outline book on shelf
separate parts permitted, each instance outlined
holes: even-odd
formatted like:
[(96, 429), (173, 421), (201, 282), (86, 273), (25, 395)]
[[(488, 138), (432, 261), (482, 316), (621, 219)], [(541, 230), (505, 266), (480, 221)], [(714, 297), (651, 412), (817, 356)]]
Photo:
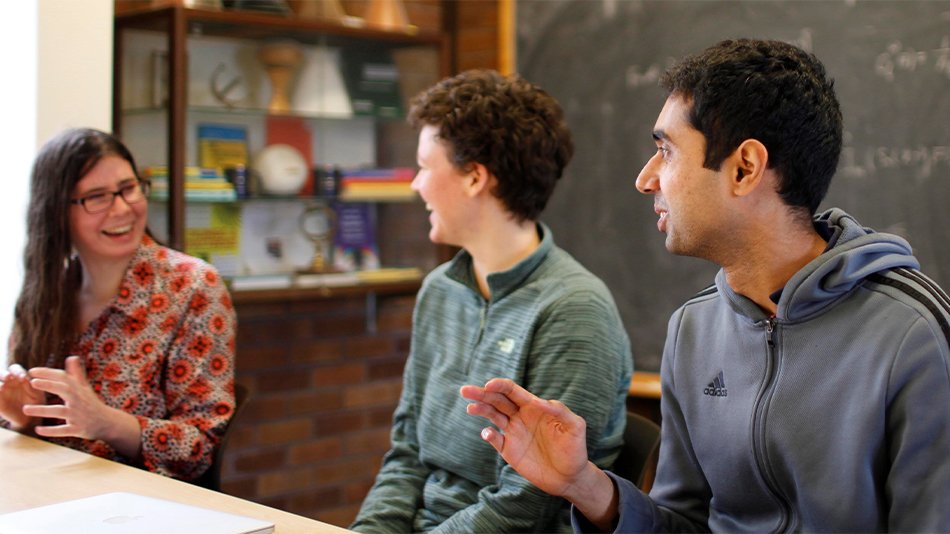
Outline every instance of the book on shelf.
[[(236, 202), (238, 197), (233, 188), (229, 190), (196, 190), (186, 189), (184, 196), (185, 202)], [(150, 199), (161, 202), (168, 200), (168, 190), (163, 191), (155, 190), (150, 194)]]
[(288, 273), (281, 274), (269, 274), (255, 275), (235, 276), (230, 278), (230, 285), (231, 289), (236, 291), (251, 290), (283, 289), (291, 287), (293, 283), (293, 275)]
[[(221, 169), (216, 167), (187, 166), (184, 170), (185, 181), (200, 181), (224, 179)], [(150, 180), (167, 180), (168, 176), (168, 170), (167, 166), (150, 166), (143, 168), (142, 173), (143, 177)]]
[(387, 118), (399, 118), (403, 113), (400, 85), (400, 74), (390, 50), (355, 48), (346, 48), (341, 51), (344, 82), (349, 95), (353, 112), (357, 115), (368, 115)]
[(303, 185), (299, 190), (299, 194), (308, 195), (313, 194), (313, 176), (309, 170), (313, 169), (314, 163), (312, 157), (313, 144), (312, 143), (313, 135), (306, 119), (297, 116), (270, 115), (266, 116), (266, 140), (265, 147), (278, 144), (288, 145), (297, 150), (305, 162), (305, 166), (308, 171)]
[(282, 273), (234, 276), (229, 278), (230, 289), (234, 291), (252, 291), (297, 288), (332, 287), (340, 287), (353, 286), (364, 284), (380, 284), (404, 282), (422, 280), (422, 270), (416, 267), (390, 267), (384, 268), (347, 272), (313, 273)]
[(346, 202), (357, 202), (361, 201), (365, 202), (384, 201), (407, 201), (414, 200), (418, 198), (417, 194), (408, 187), (402, 188), (388, 188), (372, 187), (360, 188), (346, 187), (341, 190), (339, 200)]
[(370, 191), (388, 192), (395, 193), (413, 193), (412, 188), (408, 182), (402, 183), (396, 182), (392, 183), (376, 182), (367, 182), (363, 183), (347, 184), (343, 187), (343, 191), (349, 191), (355, 193), (362, 193)]
[[(197, 167), (185, 167), (185, 187), (184, 196), (186, 201), (201, 202), (233, 202), (238, 198), (233, 184), (224, 177), (219, 168)], [(167, 200), (169, 195), (169, 187), (167, 167), (148, 167), (142, 171), (144, 176), (150, 179), (152, 190), (150, 198), (157, 201)]]
[(198, 145), (199, 163), (203, 167), (227, 169), (248, 165), (247, 131), (244, 126), (222, 124), (198, 124)]
[(334, 268), (343, 271), (349, 271), (378, 268), (380, 265), (378, 248), (376, 240), (376, 214), (375, 207), (370, 204), (362, 203), (352, 204), (335, 204), (334, 209), (336, 216), (336, 227), (333, 238), (334, 254)]
[(356, 169), (344, 171), (340, 184), (340, 199), (344, 201), (372, 201), (377, 200), (381, 201), (390, 200), (400, 201), (416, 199), (416, 194), (410, 187), (416, 171), (410, 168), (383, 168), (381, 169)]
[(335, 287), (356, 285), (361, 281), (355, 272), (334, 272), (332, 273), (298, 273), (294, 280), (294, 286), (303, 288), (316, 287)]
[(362, 283), (368, 284), (375, 283), (391, 283), (420, 280), (423, 275), (422, 270), (417, 267), (388, 267), (385, 268), (357, 271), (356, 274)]
[[(197, 182), (187, 181), (185, 183), (185, 187), (186, 191), (194, 190), (209, 191), (232, 190), (234, 189), (233, 185), (229, 182), (225, 180), (218, 181), (216, 180), (206, 180)], [(152, 190), (168, 189), (168, 183), (166, 179), (158, 179), (152, 183)]]
[(393, 168), (381, 168), (351, 169), (343, 170), (342, 175), (342, 180), (354, 182), (375, 181), (388, 182), (397, 181), (395, 182), (407, 181), (411, 182), (415, 176), (417, 171), (413, 168), (399, 167)]

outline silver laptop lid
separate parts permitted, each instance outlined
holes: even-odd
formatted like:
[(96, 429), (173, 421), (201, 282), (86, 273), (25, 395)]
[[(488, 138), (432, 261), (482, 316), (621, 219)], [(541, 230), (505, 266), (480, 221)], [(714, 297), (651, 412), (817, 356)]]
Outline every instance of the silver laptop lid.
[(179, 533), (212, 534), (266, 534), (275, 531), (273, 522), (238, 515), (125, 492), (116, 492), (44, 506), (16, 512), (0, 515), (0, 534), (156, 534)]

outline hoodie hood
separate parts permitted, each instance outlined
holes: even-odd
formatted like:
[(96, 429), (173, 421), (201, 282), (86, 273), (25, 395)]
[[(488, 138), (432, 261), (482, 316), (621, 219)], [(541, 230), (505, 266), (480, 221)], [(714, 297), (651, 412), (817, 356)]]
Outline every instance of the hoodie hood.
[[(911, 247), (905, 239), (891, 234), (879, 233), (861, 226), (855, 219), (840, 209), (833, 208), (816, 216), (814, 221), (827, 223), (830, 229), (838, 235), (833, 247), (805, 266), (788, 281), (778, 302), (776, 317), (783, 321), (796, 321), (805, 319), (828, 306), (860, 284), (873, 273), (900, 267), (919, 269), (919, 262), (913, 255)], [(750, 300), (733, 292), (726, 282), (724, 273), (721, 269), (715, 278), (718, 289), (729, 301), (735, 311), (756, 321), (764, 319), (768, 316)]]

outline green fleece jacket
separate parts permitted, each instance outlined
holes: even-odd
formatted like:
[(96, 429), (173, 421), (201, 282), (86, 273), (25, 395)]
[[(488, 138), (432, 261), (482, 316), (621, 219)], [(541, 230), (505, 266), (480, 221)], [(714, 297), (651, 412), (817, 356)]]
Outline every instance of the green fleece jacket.
[(394, 417), (392, 444), (380, 472), (351, 529), (361, 532), (570, 532), (569, 503), (542, 492), (513, 470), (479, 434), (487, 421), (465, 413), (467, 401), (459, 396), (459, 388), (466, 384), (481, 385), (494, 377), (509, 378), (544, 399), (558, 399), (587, 421), (588, 456), (597, 465), (607, 469), (619, 454), (625, 422), (625, 402), (633, 367), (629, 343), (614, 302), (606, 286), (567, 253), (555, 246), (550, 230), (540, 223), (541, 244), (535, 252), (507, 271), (488, 275), (491, 299), (484, 299), (477, 288), (470, 255), (464, 249), (454, 260), (435, 269), (424, 281), (415, 309), (411, 353), (405, 368), (402, 396)]

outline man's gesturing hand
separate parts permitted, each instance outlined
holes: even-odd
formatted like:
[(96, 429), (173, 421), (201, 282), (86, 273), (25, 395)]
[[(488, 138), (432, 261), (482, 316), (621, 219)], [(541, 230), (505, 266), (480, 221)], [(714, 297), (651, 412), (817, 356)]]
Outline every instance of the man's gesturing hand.
[(557, 496), (568, 496), (580, 473), (588, 466), (586, 442), (586, 422), (558, 401), (549, 401), (538, 398), (508, 379), (493, 379), (483, 387), (467, 386), (461, 387), (461, 396), (477, 402), (466, 407), (468, 413), (488, 418), (502, 432), (486, 427), (481, 434), (482, 438), (489, 442), (515, 470), (543, 491)]
[(610, 530), (612, 519), (617, 515), (618, 495), (612, 480), (601, 470), (588, 460), (586, 444), (586, 422), (560, 402), (540, 399), (508, 379), (492, 379), (484, 387), (466, 386), (461, 387), (461, 396), (476, 402), (467, 406), (467, 413), (488, 418), (501, 432), (489, 427), (482, 430), (481, 437), (492, 445), (510, 466), (542, 491), (569, 499), (590, 521), (603, 530)]

